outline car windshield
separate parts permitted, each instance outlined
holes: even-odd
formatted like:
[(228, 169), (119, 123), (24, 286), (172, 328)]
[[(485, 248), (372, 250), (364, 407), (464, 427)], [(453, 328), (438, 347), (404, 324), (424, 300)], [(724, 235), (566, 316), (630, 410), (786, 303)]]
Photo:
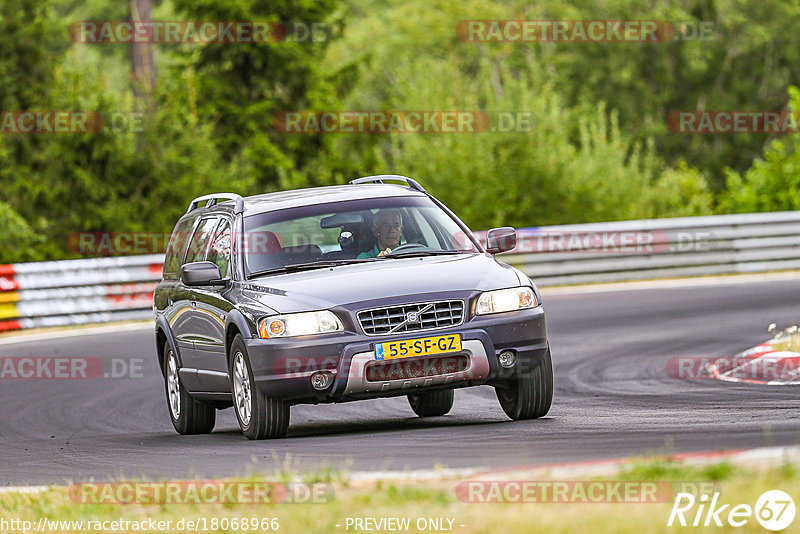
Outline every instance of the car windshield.
[(395, 197), (357, 200), (305, 206), (252, 215), (244, 218), (244, 238), (242, 242), (247, 275), (297, 268), (312, 268), (354, 262), (385, 260), (409, 256), (437, 255), (480, 252), (474, 237), (460, 226), (453, 218), (427, 197)]

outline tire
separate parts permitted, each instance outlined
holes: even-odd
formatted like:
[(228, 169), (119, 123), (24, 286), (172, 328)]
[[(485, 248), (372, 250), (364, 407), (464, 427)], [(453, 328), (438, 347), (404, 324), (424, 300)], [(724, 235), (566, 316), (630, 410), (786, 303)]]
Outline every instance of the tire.
[(525, 373), (520, 377), (509, 382), (508, 387), (496, 387), (496, 393), (501, 406), (506, 414), (513, 420), (535, 419), (545, 416), (551, 407), (553, 395), (553, 374), (551, 357), (549, 348), (539, 365), (529, 372)]
[(173, 426), (178, 433), (183, 435), (198, 434), (206, 434), (212, 432), (215, 425), (216, 411), (214, 405), (194, 400), (182, 385), (178, 373), (178, 363), (177, 358), (170, 344), (166, 342), (163, 350), (164, 358), (164, 369), (165, 389), (168, 409)]
[(409, 403), (412, 409), (418, 416), (422, 417), (441, 416), (446, 414), (452, 409), (454, 400), (454, 389), (444, 390), (408, 395)]
[(229, 375), (231, 382), (231, 388), (236, 416), (243, 434), (251, 440), (256, 440), (285, 437), (288, 429), (290, 416), (290, 405), (283, 400), (267, 396), (260, 392), (255, 384), (251, 365), (245, 344), (241, 335), (236, 335), (231, 345), (229, 361)]

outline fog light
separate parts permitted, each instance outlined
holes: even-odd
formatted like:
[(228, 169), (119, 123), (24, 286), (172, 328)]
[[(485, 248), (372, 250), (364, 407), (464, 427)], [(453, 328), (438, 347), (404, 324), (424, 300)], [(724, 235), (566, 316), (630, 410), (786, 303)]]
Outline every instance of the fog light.
[(332, 374), (328, 372), (316, 372), (311, 375), (311, 383), (313, 388), (317, 390), (323, 390), (327, 388), (331, 383), (332, 379)]
[(515, 351), (509, 350), (501, 352), (498, 358), (499, 362), (502, 367), (507, 368), (513, 367), (516, 363), (517, 359), (517, 355)]

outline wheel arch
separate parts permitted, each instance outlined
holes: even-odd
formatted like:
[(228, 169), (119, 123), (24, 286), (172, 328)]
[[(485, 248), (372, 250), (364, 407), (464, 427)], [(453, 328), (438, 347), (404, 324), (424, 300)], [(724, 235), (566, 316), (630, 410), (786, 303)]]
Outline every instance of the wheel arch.
[(159, 317), (156, 321), (156, 327), (155, 338), (158, 362), (162, 375), (164, 374), (164, 360), (165, 356), (164, 351), (165, 342), (168, 342), (170, 346), (177, 356), (180, 363), (181, 357), (174, 338), (167, 322), (163, 317)]
[(252, 338), (252, 333), (249, 323), (241, 312), (237, 310), (232, 310), (228, 315), (226, 323), (225, 338), (225, 352), (228, 359), (230, 358), (230, 347), (236, 335), (242, 335), (245, 339)]

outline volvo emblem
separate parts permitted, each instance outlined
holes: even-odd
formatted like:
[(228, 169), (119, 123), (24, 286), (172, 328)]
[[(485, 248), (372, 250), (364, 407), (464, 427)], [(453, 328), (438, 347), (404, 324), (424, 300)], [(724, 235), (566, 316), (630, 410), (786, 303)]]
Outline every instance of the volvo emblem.
[(410, 323), (415, 323), (419, 321), (419, 317), (418, 312), (410, 312), (406, 314), (406, 321)]

